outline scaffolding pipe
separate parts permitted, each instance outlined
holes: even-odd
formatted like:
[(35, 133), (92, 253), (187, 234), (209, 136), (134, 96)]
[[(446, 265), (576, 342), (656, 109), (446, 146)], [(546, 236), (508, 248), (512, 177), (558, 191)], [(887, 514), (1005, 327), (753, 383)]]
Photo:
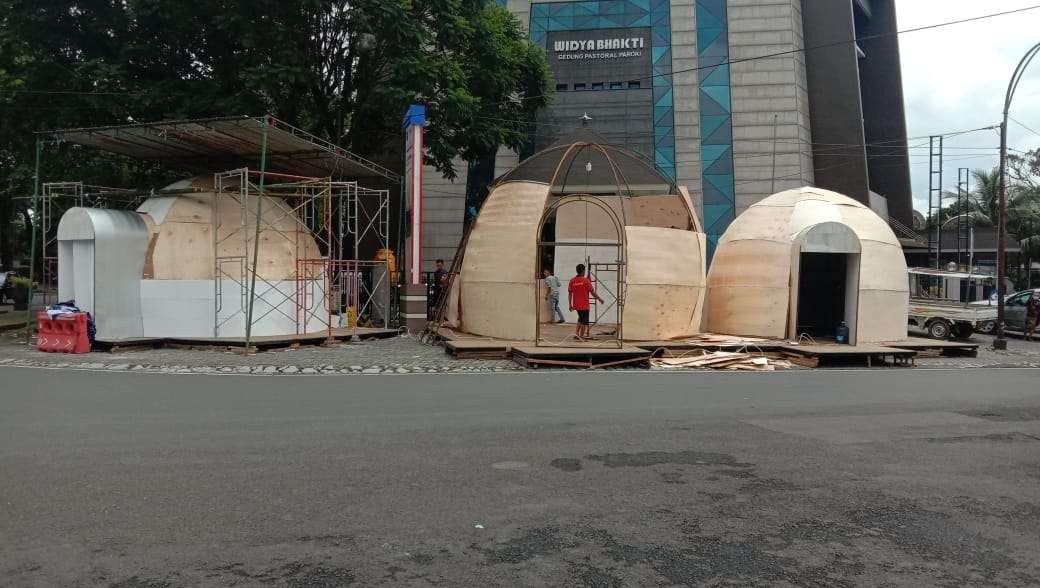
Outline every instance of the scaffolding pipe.
[[(29, 265), (29, 279), (26, 315), (26, 344), (30, 345), (33, 331), (30, 325), (32, 324), (32, 311), (34, 292), (33, 286), (36, 251), (36, 234), (40, 220), (39, 209), (39, 195), (41, 156), (43, 142), (38, 137), (35, 148), (35, 164), (33, 180), (33, 221)], [(45, 233), (42, 239), (46, 239)]]
[(245, 330), (245, 353), (249, 355), (252, 330), (252, 323), (255, 299), (256, 276), (258, 268), (258, 260), (260, 244), (262, 209), (264, 194), (264, 184), (267, 160), (268, 119), (265, 115), (261, 122), (261, 144), (260, 173), (258, 189), (255, 236), (254, 241), (253, 257), (251, 265), (249, 293)]

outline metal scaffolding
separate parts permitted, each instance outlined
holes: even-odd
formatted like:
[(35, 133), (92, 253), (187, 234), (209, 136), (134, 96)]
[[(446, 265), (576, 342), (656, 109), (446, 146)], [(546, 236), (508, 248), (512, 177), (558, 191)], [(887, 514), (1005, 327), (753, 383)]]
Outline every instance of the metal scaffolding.
[[(214, 278), (214, 337), (218, 336), (224, 326), (235, 320), (244, 320), (246, 341), (252, 338), (253, 326), (276, 312), (295, 324), (296, 334), (305, 334), (314, 319), (320, 320), (332, 340), (334, 330), (342, 326), (355, 330), (363, 322), (388, 328), (390, 321), (391, 271), (389, 259), (363, 260), (358, 258), (366, 248), (375, 251), (389, 248), (389, 191), (363, 188), (356, 182), (340, 182), (327, 178), (312, 178), (242, 168), (214, 174), (215, 196), (213, 200)], [(293, 251), (293, 270), (287, 281), (266, 277), (257, 270), (258, 250), (263, 235), (283, 242)], [(242, 304), (226, 309), (224, 305), (226, 287), (235, 288)], [(230, 198), (238, 204), (236, 213), (229, 216), (221, 205), (220, 198)], [(240, 242), (237, 255), (222, 255), (233, 239)], [(279, 199), (283, 206), (265, 207), (264, 199)], [(254, 312), (259, 302), (263, 308), (259, 313)], [(293, 282), (288, 292), (284, 281)], [(312, 238), (318, 251), (309, 247)]]
[(40, 285), (44, 304), (51, 304), (57, 302), (57, 286), (58, 224), (63, 214), (73, 207), (85, 207), (119, 209), (134, 209), (148, 193), (133, 190), (85, 184), (77, 181), (44, 182), (37, 202), (36, 215), (39, 230), (38, 235), (42, 265)]
[[(315, 292), (304, 292), (300, 281), (319, 279), (325, 326), (332, 337), (332, 317), (352, 305), (359, 319), (390, 326), (393, 288), (390, 256), (382, 251), (382, 261), (356, 260), (363, 248), (390, 251), (389, 234), (390, 219), (389, 190), (369, 190), (355, 182), (332, 181), (342, 176), (400, 183), (397, 174), (269, 115), (259, 116), (166, 121), (128, 125), (37, 132), (32, 204), (34, 222), (30, 256), (30, 279), (34, 278), (36, 257), (42, 253), (45, 283), (55, 281), (56, 271), (47, 266), (57, 255), (56, 221), (70, 207), (134, 208), (146, 197), (208, 190), (196, 189), (139, 191), (91, 186), (78, 182), (53, 182), (41, 185), (41, 154), (45, 146), (72, 143), (194, 172), (212, 173), (214, 169), (232, 169), (215, 174), (213, 231), (215, 262), (215, 331), (244, 308), (246, 351), (250, 349), (253, 324), (276, 310), (267, 307), (259, 317), (252, 316), (257, 300), (292, 301), (298, 333), (307, 330), (299, 305)], [(271, 231), (293, 243), (297, 263), (290, 280), (297, 286), (287, 294), (257, 272), (261, 234)], [(239, 288), (240, 309), (222, 314), (222, 277)], [(236, 198), (242, 207), (237, 222), (220, 216), (218, 197)], [(281, 198), (288, 206), (266, 220), (263, 211), (265, 195)], [(240, 238), (243, 248), (238, 255), (220, 255), (221, 245)], [(305, 233), (318, 245), (317, 258), (308, 259), (303, 245)], [(291, 229), (271, 226), (283, 220)], [(32, 289), (26, 319), (31, 320)], [(259, 160), (259, 170), (249, 168)], [(255, 221), (250, 233), (249, 221)]]

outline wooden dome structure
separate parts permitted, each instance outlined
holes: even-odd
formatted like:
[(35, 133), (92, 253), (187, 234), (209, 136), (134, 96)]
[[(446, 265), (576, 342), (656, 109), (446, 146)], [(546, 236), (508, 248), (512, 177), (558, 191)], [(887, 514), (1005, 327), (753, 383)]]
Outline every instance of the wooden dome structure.
[[(213, 175), (190, 178), (168, 186), (163, 192), (186, 190), (182, 194), (156, 196), (146, 199), (136, 210), (146, 218), (152, 237), (145, 263), (144, 278), (158, 280), (213, 280), (217, 269), (217, 259), (250, 258), (255, 234), (257, 198), (244, 198), (238, 193), (215, 193)], [(296, 220), (290, 205), (281, 197), (268, 195), (261, 210), (260, 251), (258, 259), (257, 277), (269, 280), (290, 280), (295, 276), (297, 259), (321, 258), (319, 248), (312, 234)]]
[(752, 205), (731, 224), (719, 242), (707, 280), (705, 329), (713, 333), (772, 338), (796, 338), (805, 333), (815, 338), (831, 338), (842, 321), (850, 328), (850, 343), (886, 342), (902, 340), (907, 336), (908, 292), (907, 268), (900, 242), (886, 222), (866, 206), (839, 193), (811, 187), (804, 187), (775, 194)]
[(564, 286), (560, 305), (568, 317), (566, 285), (578, 263), (585, 264), (605, 303), (593, 312), (593, 318), (615, 342), (669, 339), (699, 333), (704, 292), (705, 238), (687, 191), (677, 186), (639, 155), (613, 146), (581, 141), (547, 148), (504, 175), (492, 188), (463, 245), (458, 277), (453, 281), (442, 318), (448, 324), (470, 334), (519, 341), (549, 342), (541, 329), (548, 317), (541, 271), (552, 268)]

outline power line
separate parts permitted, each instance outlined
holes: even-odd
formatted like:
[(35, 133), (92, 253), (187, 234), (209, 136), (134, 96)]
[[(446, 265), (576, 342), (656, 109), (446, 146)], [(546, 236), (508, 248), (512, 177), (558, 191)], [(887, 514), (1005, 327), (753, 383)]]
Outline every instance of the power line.
[[(752, 57), (729, 60), (714, 64), (683, 69), (665, 73), (653, 74), (643, 78), (638, 78), (631, 81), (653, 80), (658, 77), (667, 77), (682, 73), (694, 72), (706, 69), (711, 69), (721, 66), (786, 56), (822, 49), (857, 43), (870, 40), (929, 30), (1004, 16), (1040, 9), (1040, 4), (1018, 9), (988, 14), (968, 18), (922, 26), (893, 32), (870, 35), (808, 47), (799, 48)], [(521, 99), (525, 100), (548, 97), (547, 93), (533, 96), (526, 96)]]
[(1009, 115), (1008, 118), (1026, 130), (1039, 137), (1040, 137), (1040, 133), (1026, 125), (1020, 121)]
[[(867, 41), (973, 22), (1040, 9), (1040, 4), (1017, 9), (944, 22), (891, 32), (862, 36), (847, 40), (839, 41), (808, 47), (799, 48), (752, 57), (728, 60), (708, 66), (699, 66), (665, 73), (655, 74), (642, 78), (637, 78), (638, 81), (652, 80), (658, 77), (664, 77), (673, 76), (679, 73), (687, 73), (716, 67), (784, 56)], [(132, 96), (150, 94), (155, 91), (122, 92), (102, 91), (83, 92), (67, 90), (61, 91), (15, 89), (5, 93), (24, 94), (82, 95), (115, 96)], [(523, 96), (523, 100), (547, 97), (547, 93), (533, 96)], [(501, 101), (488, 104), (501, 104)]]

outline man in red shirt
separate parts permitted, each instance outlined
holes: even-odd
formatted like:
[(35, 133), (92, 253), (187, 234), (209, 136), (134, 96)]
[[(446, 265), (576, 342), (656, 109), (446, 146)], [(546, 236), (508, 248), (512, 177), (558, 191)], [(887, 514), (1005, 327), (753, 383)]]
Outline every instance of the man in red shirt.
[(593, 284), (585, 275), (585, 264), (577, 264), (576, 269), (577, 275), (570, 280), (568, 287), (570, 311), (577, 311), (578, 317), (575, 336), (579, 341), (590, 337), (590, 305), (589, 296), (593, 297), (601, 303), (605, 302), (595, 291)]

